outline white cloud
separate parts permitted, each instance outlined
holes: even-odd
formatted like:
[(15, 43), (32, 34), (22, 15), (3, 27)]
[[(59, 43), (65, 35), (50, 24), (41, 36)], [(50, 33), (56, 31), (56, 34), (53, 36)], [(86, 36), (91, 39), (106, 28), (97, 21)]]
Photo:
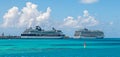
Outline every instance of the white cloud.
[(113, 25), (115, 23), (112, 21), (108, 24)]
[(89, 12), (86, 10), (83, 11), (84, 15), (82, 16), (87, 17), (89, 16)]
[[(59, 26), (63, 28), (67, 27), (70, 28), (78, 28), (83, 27), (94, 26), (98, 24), (99, 23), (92, 15), (91, 17), (88, 11), (89, 10), (85, 10), (84, 9), (83, 14), (82, 16), (77, 16), (79, 17), (75, 18), (71, 16), (69, 16), (62, 21), (64, 22), (58, 22), (57, 20), (57, 23), (51, 22), (49, 20), (50, 15), (51, 11), (50, 7), (47, 8), (46, 12), (44, 12), (38, 11), (37, 6), (37, 5), (30, 2), (27, 2), (25, 7), (23, 7), (20, 11), (18, 7), (13, 7), (10, 9), (8, 11), (3, 17), (4, 19), (2, 25), (4, 27), (29, 27), (38, 25), (43, 26), (49, 26), (47, 27), (51, 26), (50, 24), (54, 23), (52, 26), (57, 26), (57, 27)], [(57, 24), (58, 23), (60, 24)]]
[(90, 4), (98, 2), (98, 0), (80, 0), (81, 3), (86, 4)]
[(18, 8), (19, 7), (13, 7), (10, 9), (9, 9), (7, 13), (5, 13), (4, 17), (3, 15), (4, 21), (2, 25), (4, 27), (29, 27), (35, 25), (33, 26), (38, 25), (39, 25), (45, 21), (47, 21), (49, 19), (51, 11), (50, 7), (48, 7), (46, 12), (44, 12), (38, 11), (37, 6), (37, 5), (30, 2), (27, 2), (25, 7), (22, 8), (20, 12)]
[(4, 19), (4, 23), (1, 25), (6, 27), (7, 26), (13, 26), (11, 27), (15, 26), (15, 25), (17, 22), (19, 18), (20, 14), (19, 9), (18, 11), (18, 7), (14, 7), (12, 8), (6, 13), (5, 14), (3, 17)]
[(82, 28), (92, 26), (96, 26), (99, 22), (92, 16), (90, 16), (88, 11), (86, 10), (84, 10), (83, 13), (84, 13), (83, 16), (78, 16), (78, 18), (76, 19), (72, 18), (74, 17), (69, 16), (66, 18), (64, 20), (63, 24), (60, 26), (64, 27), (75, 28)]
[(68, 17), (64, 19), (64, 24), (63, 25), (68, 27), (72, 27), (76, 26), (77, 22), (77, 20), (74, 20), (74, 18), (70, 16), (68, 16)]

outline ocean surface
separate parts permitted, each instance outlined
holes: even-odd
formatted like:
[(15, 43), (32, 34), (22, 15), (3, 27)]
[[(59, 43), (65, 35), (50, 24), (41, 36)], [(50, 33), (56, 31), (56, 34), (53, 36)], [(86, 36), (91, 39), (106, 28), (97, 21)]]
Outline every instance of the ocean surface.
[(107, 38), (103, 39), (0, 39), (0, 57), (120, 57), (120, 39), (118, 38)]

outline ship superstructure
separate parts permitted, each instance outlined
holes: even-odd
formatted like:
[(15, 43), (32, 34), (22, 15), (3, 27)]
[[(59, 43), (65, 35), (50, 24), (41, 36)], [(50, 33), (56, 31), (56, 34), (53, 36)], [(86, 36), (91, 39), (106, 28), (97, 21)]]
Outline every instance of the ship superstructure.
[(75, 31), (75, 35), (74, 33), (75, 38), (104, 38), (104, 33), (102, 31), (98, 30), (89, 30), (85, 28), (83, 29), (82, 29)]
[(36, 28), (34, 30), (32, 27), (28, 29), (27, 29), (21, 34), (21, 38), (64, 38), (65, 37), (65, 33), (64, 35), (63, 32), (61, 30), (57, 30), (54, 28), (51, 29), (53, 30), (48, 30), (46, 31), (42, 29), (40, 28), (42, 27), (36, 26)]

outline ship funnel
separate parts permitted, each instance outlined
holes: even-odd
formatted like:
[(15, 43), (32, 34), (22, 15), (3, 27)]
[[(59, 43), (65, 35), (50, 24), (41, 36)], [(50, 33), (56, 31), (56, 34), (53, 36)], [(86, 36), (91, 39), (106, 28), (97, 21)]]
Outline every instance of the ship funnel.
[(88, 29), (86, 28), (83, 29), (86, 31), (88, 31)]
[(53, 26), (52, 30), (56, 30)]
[(36, 26), (36, 29), (40, 31), (42, 30), (40, 26)]

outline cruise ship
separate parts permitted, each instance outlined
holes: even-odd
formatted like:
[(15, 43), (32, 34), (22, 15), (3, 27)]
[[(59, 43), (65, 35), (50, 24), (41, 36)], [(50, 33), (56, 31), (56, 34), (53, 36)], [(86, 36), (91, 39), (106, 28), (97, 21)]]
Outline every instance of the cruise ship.
[(102, 31), (96, 30), (89, 30), (85, 28), (83, 29), (82, 29), (75, 31), (74, 37), (77, 38), (104, 38), (104, 33)]
[(46, 31), (40, 28), (42, 27), (38, 26), (37, 26), (33, 29), (31, 26), (30, 28), (25, 30), (21, 35), (21, 38), (64, 38), (65, 37), (65, 33), (64, 35), (63, 32), (61, 30), (57, 30), (54, 28), (51, 29), (53, 30), (46, 30)]

